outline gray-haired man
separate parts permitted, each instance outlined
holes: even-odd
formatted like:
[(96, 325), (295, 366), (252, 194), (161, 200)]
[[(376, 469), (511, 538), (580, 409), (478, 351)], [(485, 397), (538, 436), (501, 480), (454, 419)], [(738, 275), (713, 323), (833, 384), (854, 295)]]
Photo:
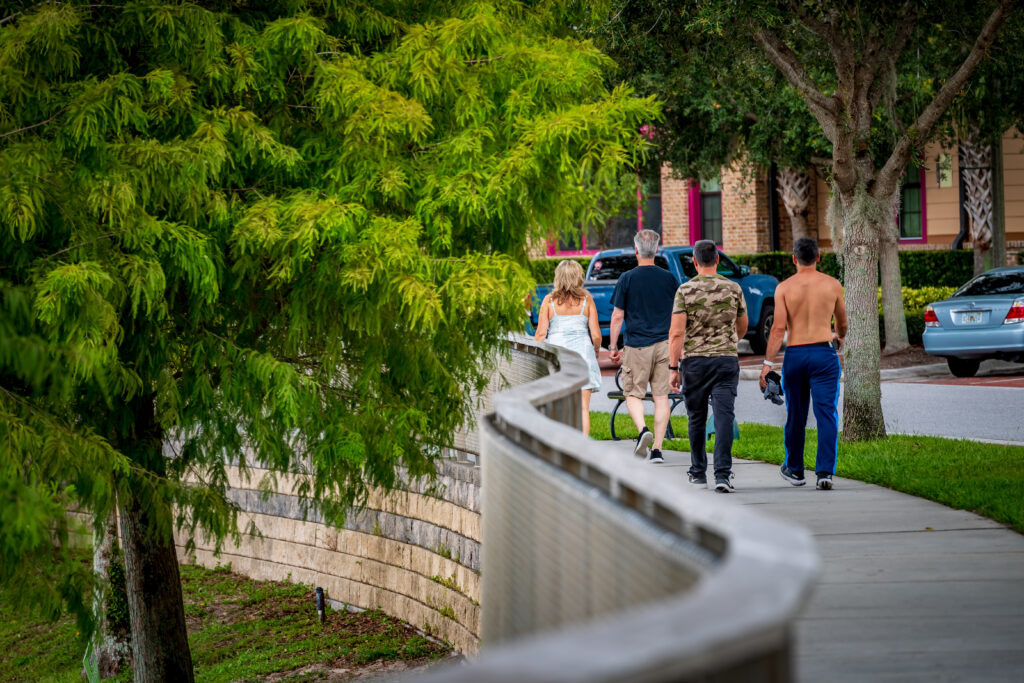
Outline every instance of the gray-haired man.
[[(668, 336), (677, 284), (673, 275), (653, 263), (660, 241), (660, 234), (650, 230), (640, 230), (633, 240), (639, 265), (618, 278), (612, 299), (613, 309), (610, 330), (609, 356), (613, 362), (622, 364), (622, 385), (628, 411), (639, 433), (634, 453), (656, 463), (663, 462), (661, 448), (670, 415), (669, 394), (669, 359)], [(645, 425), (643, 403), (649, 383), (655, 408), (653, 434)], [(624, 322), (624, 352), (617, 350), (617, 341)]]

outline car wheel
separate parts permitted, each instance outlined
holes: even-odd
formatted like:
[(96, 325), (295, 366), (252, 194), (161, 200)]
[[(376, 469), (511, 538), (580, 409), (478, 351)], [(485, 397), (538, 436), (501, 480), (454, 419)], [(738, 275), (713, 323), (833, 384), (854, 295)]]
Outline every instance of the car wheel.
[(948, 357), (947, 362), (950, 372), (957, 377), (971, 377), (975, 376), (980, 366), (980, 360), (976, 359), (968, 359)]
[(753, 352), (759, 355), (764, 354), (767, 348), (769, 337), (774, 321), (774, 302), (765, 302), (762, 308), (761, 317), (754, 331), (754, 333), (749, 339)]

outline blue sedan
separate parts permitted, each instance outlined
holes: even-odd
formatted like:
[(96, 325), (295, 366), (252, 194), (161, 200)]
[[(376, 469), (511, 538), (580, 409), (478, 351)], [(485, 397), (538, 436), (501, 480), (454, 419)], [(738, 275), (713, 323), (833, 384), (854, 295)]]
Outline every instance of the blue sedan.
[(1024, 363), (1024, 266), (996, 268), (977, 276), (958, 290), (948, 299), (928, 305), (925, 311), (924, 347), (928, 354), (945, 357), (952, 374), (958, 377), (970, 377), (975, 375), (982, 360), (993, 358)]

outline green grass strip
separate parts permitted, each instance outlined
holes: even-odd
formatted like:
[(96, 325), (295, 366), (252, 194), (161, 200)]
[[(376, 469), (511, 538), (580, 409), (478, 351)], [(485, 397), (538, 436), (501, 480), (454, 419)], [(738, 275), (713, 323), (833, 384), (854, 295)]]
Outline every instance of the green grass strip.
[[(258, 680), (277, 673), (282, 681), (318, 680), (329, 673), (324, 670), (303, 671), (304, 667), (320, 664), (352, 670), (353, 676), (370, 663), (392, 660), (422, 662), (448, 655), (450, 646), (425, 639), (403, 623), (375, 609), (357, 613), (330, 611), (323, 626), (317, 620), (312, 586), (288, 582), (256, 581), (230, 572), (230, 566), (212, 569), (182, 564), (181, 574), (186, 616), (189, 622), (189, 642), (197, 680), (212, 683)], [(82, 681), (80, 671), (85, 646), (69, 617), (55, 622), (13, 611), (0, 591), (0, 681), (42, 681), (46, 683), (69, 683)], [(130, 670), (112, 680), (119, 682), (132, 681)], [(83, 562), (90, 559), (83, 551)]]
[[(866, 442), (848, 443), (840, 441), (836, 475), (870, 483), (924, 498), (958, 509), (968, 510), (1009, 525), (1017, 531), (1024, 533), (1024, 448), (927, 436), (891, 435), (884, 439)], [(733, 453), (735, 457), (781, 464), (784, 456), (783, 440), (784, 430), (778, 427), (744, 422), (740, 427), (740, 439), (734, 442)], [(665, 441), (664, 450), (689, 451), (686, 417), (672, 417), (672, 426), (678, 439)], [(591, 412), (591, 437), (598, 440), (610, 440), (609, 413)], [(619, 414), (616, 419), (616, 434), (623, 439), (636, 437), (636, 429), (628, 415)], [(817, 430), (808, 430), (805, 445), (805, 462), (811, 472), (817, 445)], [(647, 416), (648, 425), (653, 427), (651, 416)]]

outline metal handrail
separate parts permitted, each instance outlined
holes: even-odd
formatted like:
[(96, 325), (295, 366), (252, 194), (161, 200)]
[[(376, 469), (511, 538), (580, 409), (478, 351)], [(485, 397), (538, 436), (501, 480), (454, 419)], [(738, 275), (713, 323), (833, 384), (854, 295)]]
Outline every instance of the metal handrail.
[[(586, 363), (574, 352), (516, 337), (511, 343), (514, 350), (539, 356), (557, 369), (553, 374), (493, 395), (493, 413), (481, 423), (483, 480), (482, 653), (468, 665), (437, 671), (422, 678), (427, 681), (502, 681), (723, 680), (776, 681), (792, 679), (792, 628), (818, 572), (819, 562), (810, 534), (804, 529), (690, 490), (680, 477), (665, 477), (665, 470), (640, 464), (609, 443), (590, 440), (573, 427), (572, 410), (579, 410), (579, 390), (587, 380)], [(561, 482), (595, 510), (644, 539), (648, 546), (697, 575), (696, 582), (658, 600), (588, 617), (574, 623), (538, 623), (541, 633), (509, 627), (508, 615), (527, 602), (522, 595), (504, 595), (488, 582), (497, 583), (501, 568), (488, 566), (488, 543), (501, 544), (504, 539), (488, 536), (488, 501), (497, 500), (502, 480), (487, 476), (492, 452), (541, 480)], [(515, 522), (504, 518), (517, 512), (514, 507), (494, 511), (494, 524)]]

